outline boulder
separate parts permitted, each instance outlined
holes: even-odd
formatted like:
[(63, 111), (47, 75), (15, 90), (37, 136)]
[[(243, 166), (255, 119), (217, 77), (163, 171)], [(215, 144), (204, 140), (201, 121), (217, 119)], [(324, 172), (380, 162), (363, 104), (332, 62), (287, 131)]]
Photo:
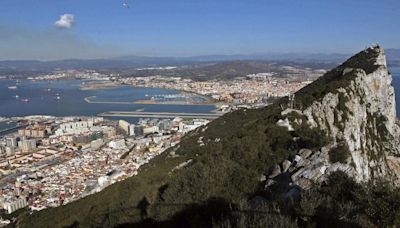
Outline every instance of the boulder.
[(293, 161), (297, 163), (303, 159), (299, 156), (297, 155), (296, 155)]
[(290, 161), (286, 160), (282, 162), (282, 171), (283, 173), (288, 171), (292, 163)]
[(298, 154), (304, 159), (308, 158), (313, 152), (312, 150), (308, 149), (300, 149)]

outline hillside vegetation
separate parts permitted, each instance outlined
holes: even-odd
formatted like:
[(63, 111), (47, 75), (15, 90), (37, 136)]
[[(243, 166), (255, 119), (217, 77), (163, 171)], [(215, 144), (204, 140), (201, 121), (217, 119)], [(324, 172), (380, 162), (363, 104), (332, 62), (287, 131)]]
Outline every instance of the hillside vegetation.
[[(281, 118), (282, 109), (288, 106), (288, 98), (283, 98), (268, 107), (254, 110), (243, 109), (227, 114), (205, 126), (186, 135), (180, 144), (168, 150), (141, 168), (138, 175), (111, 186), (101, 192), (63, 206), (21, 216), (17, 224), (23, 227), (135, 227), (155, 226), (164, 227), (285, 227), (343, 226), (347, 227), (384, 225), (389, 226), (398, 224), (399, 206), (400, 195), (387, 184), (380, 184), (385, 188), (367, 187), (361, 186), (340, 173), (334, 174), (326, 183), (305, 192), (301, 195), (288, 196), (283, 192), (284, 182), (273, 189), (266, 191), (262, 179), (263, 175), (269, 175), (276, 165), (287, 159), (291, 160), (298, 150), (304, 148), (318, 150), (329, 142), (326, 133), (316, 128), (310, 128), (305, 121), (294, 125), (294, 132), (276, 124)], [(296, 99), (304, 107), (351, 80), (352, 74), (343, 74), (344, 68), (360, 68), (368, 72), (374, 70), (373, 61), (376, 53), (360, 53), (296, 94)], [(340, 161), (341, 157), (331, 157)]]

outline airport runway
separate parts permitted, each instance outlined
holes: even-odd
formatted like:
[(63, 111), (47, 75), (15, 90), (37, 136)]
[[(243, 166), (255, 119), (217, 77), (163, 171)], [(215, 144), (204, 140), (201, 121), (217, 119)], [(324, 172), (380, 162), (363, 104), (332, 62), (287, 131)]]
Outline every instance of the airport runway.
[(98, 116), (107, 117), (127, 117), (148, 118), (173, 118), (178, 117), (192, 119), (200, 118), (203, 119), (215, 119), (221, 116), (226, 113), (183, 113), (161, 112), (138, 112), (132, 111), (134, 112), (118, 111), (108, 111), (110, 112), (106, 112), (98, 114)]

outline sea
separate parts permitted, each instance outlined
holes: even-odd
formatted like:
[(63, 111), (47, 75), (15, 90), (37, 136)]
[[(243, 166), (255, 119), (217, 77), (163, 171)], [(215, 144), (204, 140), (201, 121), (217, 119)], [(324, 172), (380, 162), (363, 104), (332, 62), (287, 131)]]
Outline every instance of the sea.
[[(66, 116), (95, 116), (100, 113), (108, 111), (134, 111), (157, 112), (207, 113), (215, 109), (214, 105), (182, 105), (160, 104), (130, 104), (86, 103), (85, 97), (92, 97), (92, 100), (99, 101), (132, 102), (138, 100), (145, 100), (155, 96), (164, 95), (172, 95), (181, 93), (180, 91), (156, 88), (148, 88), (124, 86), (110, 89), (82, 90), (79, 88), (84, 81), (80, 80), (35, 81), (27, 80), (16, 81), (14, 80), (0, 80), (0, 117), (7, 117), (37, 115)], [(393, 77), (392, 85), (394, 86), (396, 95), (397, 114), (400, 118), (400, 67), (390, 67), (390, 71)], [(124, 119), (132, 123), (138, 122), (139, 118), (128, 118), (124, 117)], [(0, 130), (10, 127), (10, 123), (0, 123)], [(14, 86), (18, 87), (15, 89), (8, 89)], [(117, 117), (113, 119), (121, 119)]]
[[(211, 105), (175, 105), (153, 104), (149, 105), (145, 104), (97, 104), (87, 103), (84, 99), (87, 97), (95, 97), (94, 101), (132, 102), (138, 100), (146, 100), (153, 96), (172, 94), (179, 94), (179, 91), (165, 89), (151, 88), (139, 88), (126, 86), (109, 89), (87, 90), (81, 90), (80, 86), (83, 81), (79, 80), (38, 81), (23, 80), (18, 83), (14, 80), (0, 80), (0, 116), (6, 117), (19, 116), (40, 115), (63, 116), (94, 116), (100, 113), (108, 111), (137, 111), (137, 110), (149, 112), (174, 112), (203, 113), (210, 112), (216, 108)], [(9, 89), (10, 86), (16, 86), (18, 89)]]
[[(86, 81), (78, 80), (36, 81), (26, 80), (17, 81), (15, 80), (0, 80), (0, 117), (13, 117), (37, 115), (62, 116), (95, 116), (100, 113), (108, 111), (134, 111), (157, 112), (203, 113), (207, 113), (215, 110), (215, 106), (211, 105), (181, 105), (159, 104), (132, 104), (132, 102), (139, 100), (147, 100), (152, 97), (156, 97), (180, 94), (180, 91), (155, 88), (148, 88), (125, 86), (115, 88), (91, 90), (81, 90), (79, 86)], [(0, 131), (15, 126), (15, 122), (0, 122)], [(123, 119), (136, 124), (140, 118), (118, 117), (106, 117), (109, 119)], [(117, 104), (103, 103), (87, 103), (84, 99), (91, 96), (91, 101), (104, 102), (126, 102)]]

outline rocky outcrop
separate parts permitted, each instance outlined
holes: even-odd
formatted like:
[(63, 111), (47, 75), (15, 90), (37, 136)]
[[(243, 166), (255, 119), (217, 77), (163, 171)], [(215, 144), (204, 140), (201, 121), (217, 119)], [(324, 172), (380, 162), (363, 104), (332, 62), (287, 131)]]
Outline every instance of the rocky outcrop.
[[(291, 167), (286, 170), (290, 172), (292, 183), (307, 189), (312, 183), (322, 181), (333, 171), (342, 170), (360, 182), (368, 181), (377, 177), (385, 178), (399, 184), (400, 177), (399, 126), (396, 120), (396, 113), (394, 89), (391, 84), (392, 78), (387, 68), (384, 50), (378, 46), (374, 46), (365, 50), (352, 59), (345, 63), (337, 69), (335, 77), (341, 78), (337, 88), (332, 89), (316, 99), (309, 106), (296, 109), (286, 109), (281, 113), (288, 126), (306, 120), (310, 127), (322, 129), (330, 140), (329, 144), (317, 151), (301, 150), (291, 163)], [(294, 113), (297, 118), (289, 124), (286, 117)], [(339, 152), (341, 161), (331, 161), (335, 154)], [(281, 166), (287, 167), (287, 162)], [(331, 81), (336, 80), (334, 77)]]
[[(266, 187), (269, 187), (276, 183), (275, 179), (280, 179), (279, 175), (290, 175), (289, 186), (298, 186), (303, 189), (307, 189), (313, 186), (313, 184), (318, 183), (325, 181), (330, 174), (337, 171), (341, 171), (346, 173), (351, 176), (355, 176), (355, 170), (353, 166), (349, 164), (345, 164), (338, 162), (332, 163), (329, 158), (329, 153), (330, 147), (324, 147), (320, 150), (314, 151), (307, 149), (303, 149), (299, 150), (298, 154), (294, 157), (292, 161), (284, 160), (281, 165), (283, 167), (282, 172), (276, 172), (275, 168), (274, 170), (266, 181)], [(305, 151), (308, 156), (305, 156)]]

